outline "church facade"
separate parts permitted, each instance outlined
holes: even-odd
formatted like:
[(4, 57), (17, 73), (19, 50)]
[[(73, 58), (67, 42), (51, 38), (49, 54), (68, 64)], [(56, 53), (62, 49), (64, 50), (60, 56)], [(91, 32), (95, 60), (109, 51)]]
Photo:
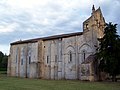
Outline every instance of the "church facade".
[(10, 50), (10, 54), (8, 62), (8, 68), (7, 72), (8, 76), (13, 76), (31, 78), (51, 79), (73, 79), (88, 80), (93, 81), (97, 80), (97, 75), (95, 61), (94, 54), (96, 53), (96, 49), (99, 47), (99, 43), (97, 39), (103, 37), (103, 32), (105, 25), (105, 21), (100, 8), (99, 8), (95, 10), (94, 6), (93, 6), (91, 15), (88, 19), (83, 22), (83, 32), (78, 32), (66, 34), (50, 36), (46, 37), (33, 39), (21, 41), (19, 41), (11, 43)]

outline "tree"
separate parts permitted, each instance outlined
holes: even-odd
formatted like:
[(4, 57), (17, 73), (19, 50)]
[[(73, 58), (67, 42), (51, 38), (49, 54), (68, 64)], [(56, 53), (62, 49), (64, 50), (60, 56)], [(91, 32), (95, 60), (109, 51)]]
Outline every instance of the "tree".
[(7, 70), (7, 65), (8, 57), (5, 53), (5, 56), (0, 50), (0, 70)]
[(106, 26), (104, 30), (104, 34), (103, 38), (99, 39), (100, 43), (100, 46), (98, 50), (97, 57), (100, 63), (99, 66), (100, 71), (103, 71), (109, 73), (110, 76), (112, 76), (112, 81), (116, 81), (116, 77), (119, 73), (120, 75), (120, 39), (118, 34), (117, 36), (117, 30), (116, 28), (117, 24), (116, 24), (108, 23), (110, 24), (106, 24)]
[(4, 55), (0, 50), (0, 69), (1, 67), (2, 63), (1, 65)]
[(1, 63), (4, 56), (4, 55), (0, 50), (0, 63)]
[(8, 56), (6, 55), (4, 55), (4, 56), (1, 63), (2, 65), (2, 69), (3, 67), (6, 71), (7, 69)]

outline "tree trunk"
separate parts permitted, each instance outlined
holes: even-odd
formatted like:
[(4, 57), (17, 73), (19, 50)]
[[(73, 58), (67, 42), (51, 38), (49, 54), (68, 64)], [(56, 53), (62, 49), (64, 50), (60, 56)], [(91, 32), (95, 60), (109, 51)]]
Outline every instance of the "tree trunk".
[(112, 82), (117, 82), (116, 75), (112, 75)]

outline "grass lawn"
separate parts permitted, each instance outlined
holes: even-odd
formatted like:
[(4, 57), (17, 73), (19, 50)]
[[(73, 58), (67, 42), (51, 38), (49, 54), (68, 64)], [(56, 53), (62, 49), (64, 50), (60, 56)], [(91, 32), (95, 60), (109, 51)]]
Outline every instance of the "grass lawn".
[(0, 90), (120, 90), (120, 82), (115, 83), (109, 82), (88, 82), (76, 80), (48, 80), (32, 79), (20, 78), (10, 77), (6, 77), (6, 75), (3, 75), (5, 73), (3, 72), (2, 71), (3, 74), (1, 74), (0, 75)]

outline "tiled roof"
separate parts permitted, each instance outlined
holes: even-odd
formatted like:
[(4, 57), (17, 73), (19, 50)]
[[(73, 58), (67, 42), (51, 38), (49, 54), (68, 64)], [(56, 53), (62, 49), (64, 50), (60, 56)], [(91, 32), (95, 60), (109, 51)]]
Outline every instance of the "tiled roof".
[(22, 41), (22, 40), (11, 43), (11, 45), (21, 44), (28, 43), (33, 43), (38, 41), (39, 40), (45, 40), (43, 41), (48, 40), (49, 40), (61, 38), (72, 37), (70, 36), (82, 35), (84, 33), (82, 32), (74, 32), (76, 33), (72, 33), (66, 34), (56, 35), (45, 37), (37, 38), (33, 39), (25, 40)]

